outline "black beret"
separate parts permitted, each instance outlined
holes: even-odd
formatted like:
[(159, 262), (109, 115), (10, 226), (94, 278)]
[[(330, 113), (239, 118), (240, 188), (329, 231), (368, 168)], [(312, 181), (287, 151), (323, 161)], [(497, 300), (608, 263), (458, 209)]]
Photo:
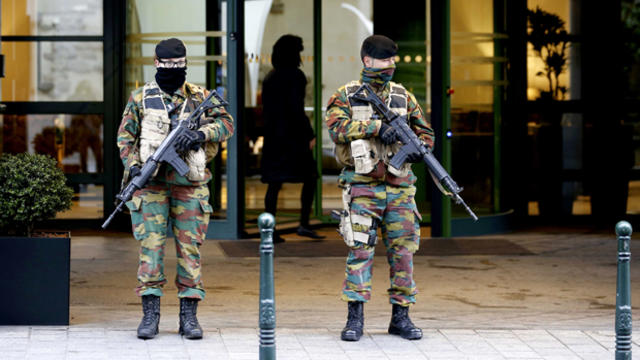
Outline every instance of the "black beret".
[(163, 40), (158, 43), (155, 49), (155, 53), (158, 58), (166, 59), (186, 57), (186, 49), (183, 42), (176, 38), (171, 38), (169, 39)]
[(396, 55), (398, 48), (397, 44), (389, 38), (383, 35), (371, 35), (364, 40), (362, 44), (361, 51), (361, 60), (365, 56), (369, 56), (376, 59), (385, 59)]

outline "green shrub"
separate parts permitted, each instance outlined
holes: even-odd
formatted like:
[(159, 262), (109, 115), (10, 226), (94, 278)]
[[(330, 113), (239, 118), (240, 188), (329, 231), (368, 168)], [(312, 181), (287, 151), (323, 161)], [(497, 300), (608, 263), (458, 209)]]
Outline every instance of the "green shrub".
[(56, 161), (48, 156), (25, 153), (16, 155), (4, 154), (0, 157), (0, 235), (9, 235), (30, 236), (36, 222), (53, 218), (57, 212), (70, 209), (73, 190), (66, 185), (66, 179), (61, 169), (56, 166)]

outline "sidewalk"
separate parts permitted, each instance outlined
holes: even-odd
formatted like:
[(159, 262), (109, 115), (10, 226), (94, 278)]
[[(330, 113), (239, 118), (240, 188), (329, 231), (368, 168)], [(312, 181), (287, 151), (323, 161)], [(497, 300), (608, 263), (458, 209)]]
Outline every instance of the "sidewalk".
[[(339, 329), (316, 328), (312, 329), (279, 329), (277, 336), (277, 359), (334, 359), (338, 360), (373, 359), (413, 360), (420, 359), (614, 359), (614, 334), (610, 331), (548, 330), (513, 330), (425, 329), (423, 339), (419, 341), (409, 341), (387, 335), (383, 329), (368, 331), (359, 342), (351, 343), (339, 341)], [(249, 328), (206, 329), (206, 337), (200, 341), (184, 340), (174, 332), (164, 331), (153, 340), (143, 341), (136, 339), (134, 330), (72, 326), (68, 328), (31, 327), (3, 328), (0, 334), (1, 359), (234, 359), (258, 359), (257, 330)], [(637, 345), (633, 351), (637, 354)]]
[[(419, 253), (414, 259), (414, 271), (419, 290), (418, 303), (409, 311), (414, 322), (424, 330), (424, 338), (419, 341), (408, 341), (386, 334), (391, 309), (386, 297), (388, 267), (385, 256), (375, 257), (372, 300), (365, 307), (365, 336), (357, 343), (342, 342), (338, 337), (346, 319), (346, 306), (339, 298), (345, 260), (343, 256), (314, 256), (298, 249), (311, 248), (316, 255), (334, 254), (340, 243), (333, 228), (322, 231), (329, 240), (313, 242), (286, 234), (287, 242), (276, 246), (275, 271), (277, 319), (276, 342), (278, 359), (610, 359), (614, 357), (615, 338), (614, 327), (616, 264), (617, 256), (615, 235), (581, 229), (566, 230), (548, 229), (454, 240), (451, 244), (424, 239)], [(167, 247), (165, 271), (169, 280), (162, 302), (162, 313), (159, 336), (149, 341), (138, 340), (134, 334), (142, 313), (139, 300), (132, 291), (136, 284), (137, 244), (127, 233), (107, 236), (73, 236), (71, 274), (71, 325), (67, 327), (0, 327), (0, 359), (258, 359), (258, 297), (259, 261), (256, 241), (242, 240), (248, 248), (255, 246), (256, 253), (231, 252), (224, 241), (208, 241), (203, 247), (203, 275), (208, 297), (199, 305), (199, 319), (206, 333), (202, 341), (183, 340), (177, 333), (178, 304), (173, 283), (176, 262), (173, 246)], [(637, 242), (632, 240), (632, 299), (638, 301), (640, 294), (640, 269), (633, 257)], [(640, 354), (640, 333), (634, 328), (634, 354)], [(455, 244), (464, 244), (464, 249), (456, 249)], [(633, 321), (639, 323), (636, 310)], [(303, 256), (294, 256), (298, 250)]]

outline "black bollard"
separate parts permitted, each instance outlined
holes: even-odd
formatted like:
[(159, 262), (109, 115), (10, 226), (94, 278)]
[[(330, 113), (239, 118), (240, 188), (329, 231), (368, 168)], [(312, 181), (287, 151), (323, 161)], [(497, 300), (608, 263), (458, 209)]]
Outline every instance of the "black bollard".
[(615, 230), (618, 240), (618, 256), (617, 279), (616, 306), (616, 318), (615, 322), (616, 340), (615, 360), (632, 360), (632, 324), (631, 301), (630, 274), (630, 260), (631, 256), (630, 249), (630, 239), (632, 232), (632, 227), (627, 221), (621, 221), (616, 224)]
[(261, 238), (260, 249), (260, 293), (259, 316), (260, 338), (259, 360), (276, 360), (275, 334), (276, 316), (275, 309), (274, 286), (273, 263), (273, 233), (275, 225), (275, 220), (272, 214), (266, 213), (262, 213), (258, 219), (258, 225), (260, 229)]

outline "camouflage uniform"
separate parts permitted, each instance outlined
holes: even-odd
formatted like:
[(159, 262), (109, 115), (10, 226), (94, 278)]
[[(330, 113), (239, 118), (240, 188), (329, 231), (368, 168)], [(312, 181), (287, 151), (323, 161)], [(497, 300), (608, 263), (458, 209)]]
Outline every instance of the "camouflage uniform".
[[(352, 220), (354, 233), (374, 238), (379, 224), (390, 267), (390, 287), (388, 291), (391, 303), (405, 306), (411, 303), (415, 303), (416, 287), (413, 277), (413, 255), (419, 246), (420, 229), (419, 224), (420, 216), (414, 200), (416, 178), (409, 167), (403, 174), (391, 173), (387, 165), (388, 159), (384, 160), (380, 159), (371, 172), (364, 174), (357, 174), (354, 167), (347, 163), (339, 177), (339, 185), (346, 193), (349, 213)], [(361, 82), (352, 82), (338, 89), (329, 101), (325, 120), (331, 137), (339, 149), (358, 139), (376, 139), (382, 124), (370, 110), (365, 119), (354, 119), (357, 112), (362, 110), (363, 104), (358, 104), (350, 95)], [(357, 242), (350, 248), (346, 263), (346, 274), (343, 286), (342, 299), (346, 301), (358, 301), (367, 302), (371, 295), (371, 281), (374, 247), (361, 242)], [(406, 113), (410, 126), (421, 140), (429, 147), (433, 146), (433, 132), (414, 96), (397, 83), (389, 82), (381, 87), (376, 87), (377, 95), (398, 113)], [(404, 100), (401, 106), (395, 105), (392, 96), (398, 92)]]
[[(207, 184), (211, 178), (211, 172), (205, 168), (204, 177), (198, 180), (190, 180), (189, 175), (181, 176), (168, 164), (162, 164), (153, 180), (143, 189), (137, 191), (127, 205), (131, 213), (133, 235), (140, 243), (138, 276), (139, 284), (135, 291), (139, 296), (148, 295), (162, 296), (162, 287), (167, 281), (164, 275), (163, 257), (168, 224), (171, 218), (178, 259), (176, 281), (180, 298), (204, 299), (205, 293), (201, 279), (201, 269), (199, 248), (205, 238), (212, 208), (209, 202), (209, 190)], [(143, 86), (133, 91), (124, 111), (118, 134), (117, 142), (125, 169), (124, 184), (128, 179), (130, 166), (141, 165), (140, 144), (141, 126), (144, 115), (143, 106)], [(223, 107), (218, 107), (206, 113), (207, 122), (197, 130), (205, 134), (205, 142), (202, 146), (206, 153), (206, 163), (216, 154), (218, 144), (227, 140), (233, 133), (233, 120)], [(175, 104), (180, 110), (187, 96), (199, 103), (209, 94), (207, 90), (192, 84), (186, 83), (171, 95), (161, 91), (162, 100), (165, 105)], [(172, 120), (177, 119), (174, 114)]]

